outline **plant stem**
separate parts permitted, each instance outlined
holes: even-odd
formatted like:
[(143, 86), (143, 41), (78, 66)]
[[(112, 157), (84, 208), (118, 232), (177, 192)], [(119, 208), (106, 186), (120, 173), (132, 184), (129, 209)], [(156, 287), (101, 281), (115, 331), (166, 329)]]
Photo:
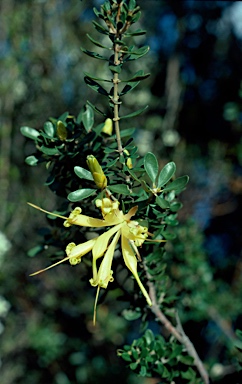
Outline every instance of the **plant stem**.
[(148, 271), (147, 266), (143, 263), (146, 274), (148, 279), (149, 293), (152, 303), (151, 310), (159, 321), (163, 324), (170, 334), (172, 334), (179, 342), (185, 346), (187, 352), (194, 360), (194, 364), (196, 367), (205, 384), (209, 384), (209, 376), (193, 344), (185, 333), (183, 329), (177, 311), (176, 314), (177, 328), (172, 325), (172, 324), (164, 314), (161, 310), (157, 300), (156, 290), (154, 285), (151, 280), (151, 276)]
[[(113, 119), (115, 128), (116, 138), (118, 147), (118, 151), (120, 155), (123, 153), (122, 141), (121, 140), (119, 121), (120, 120), (119, 113), (119, 105), (122, 103), (119, 101), (118, 86), (118, 85), (120, 81), (117, 72), (115, 72), (113, 78), (113, 90), (114, 92), (112, 101), (114, 105), (114, 115)], [(115, 41), (113, 45), (114, 55), (114, 65), (117, 66), (120, 64), (119, 54), (120, 46)], [(118, 25), (120, 17), (121, 2), (118, 6), (118, 9), (116, 19), (116, 25)], [(115, 32), (115, 40), (121, 40), (122, 36), (119, 31), (118, 28)]]

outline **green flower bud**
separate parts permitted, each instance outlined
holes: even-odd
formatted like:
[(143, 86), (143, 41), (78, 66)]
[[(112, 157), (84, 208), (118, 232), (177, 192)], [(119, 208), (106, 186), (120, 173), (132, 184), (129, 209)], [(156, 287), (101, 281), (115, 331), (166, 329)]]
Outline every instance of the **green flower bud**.
[(104, 126), (102, 130), (103, 133), (105, 133), (110, 136), (111, 134), (112, 136), (113, 126), (113, 121), (109, 118), (108, 117), (105, 121)]
[(103, 189), (107, 186), (107, 179), (102, 169), (102, 168), (97, 160), (93, 155), (89, 155), (88, 157), (87, 155), (87, 164), (91, 172), (95, 183), (98, 188)]

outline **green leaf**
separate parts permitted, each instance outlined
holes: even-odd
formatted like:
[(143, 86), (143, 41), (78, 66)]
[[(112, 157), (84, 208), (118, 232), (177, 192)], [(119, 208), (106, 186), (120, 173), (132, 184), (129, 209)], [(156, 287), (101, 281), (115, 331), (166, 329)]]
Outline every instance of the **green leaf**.
[(159, 196), (156, 196), (156, 204), (160, 206), (162, 209), (166, 209), (170, 207), (170, 205), (168, 201), (164, 199)]
[(106, 114), (99, 109), (89, 101), (87, 99), (87, 104), (91, 106), (93, 110), (94, 110), (98, 113), (105, 117), (107, 117), (107, 114)]
[(84, 75), (89, 78), (93, 80), (103, 81), (108, 82), (112, 82), (112, 80), (104, 79), (97, 77), (96, 77), (92, 75), (87, 72), (84, 72)]
[(33, 140), (36, 140), (40, 134), (37, 130), (26, 126), (24, 126), (20, 128), (21, 133), (26, 137), (27, 137)]
[(109, 189), (113, 192), (125, 195), (130, 195), (130, 192), (127, 186), (128, 185), (120, 184), (115, 184), (117, 185), (112, 185), (110, 186), (109, 184), (108, 189)]
[(97, 17), (103, 19), (103, 17), (102, 13), (100, 13), (94, 6), (93, 11)]
[(150, 73), (144, 74), (144, 71), (142, 70), (140, 70), (136, 72), (134, 76), (127, 80), (122, 80), (122, 82), (134, 82), (143, 80), (149, 77), (150, 75)]
[(131, 362), (132, 360), (130, 355), (126, 352), (125, 352), (121, 354), (121, 357), (126, 361)]
[(156, 179), (158, 174), (158, 163), (156, 158), (154, 154), (150, 152), (149, 152), (145, 155), (144, 160), (144, 166), (147, 173), (152, 182), (155, 184)]
[(148, 345), (152, 344), (150, 343), (154, 341), (154, 336), (153, 332), (149, 329), (147, 329), (144, 336), (147, 344)]
[(57, 147), (52, 148), (44, 147), (46, 146), (41, 146), (40, 149), (40, 151), (47, 155), (51, 155), (50, 156), (52, 155), (61, 154), (61, 153), (58, 149)]
[(146, 30), (138, 29), (132, 32), (125, 33), (125, 36), (137, 36), (146, 34)]
[(136, 0), (130, 0), (129, 3), (129, 10), (132, 11), (135, 9), (136, 4)]
[(122, 91), (120, 92), (120, 96), (122, 96), (128, 93), (134, 89), (140, 82), (141, 81), (139, 81), (135, 82), (126, 84)]
[(165, 165), (163, 169), (161, 171), (159, 175), (158, 180), (157, 187), (160, 188), (168, 182), (174, 174), (176, 170), (176, 166), (174, 162), (169, 162), (169, 163)]
[(137, 368), (138, 364), (137, 362), (133, 362), (135, 363), (131, 363), (129, 366), (131, 370), (135, 370)]
[(104, 48), (109, 50), (112, 48), (108, 47), (107, 47), (102, 44), (98, 41), (97, 41), (94, 39), (87, 33), (88, 34), (86, 34), (90, 41), (95, 45), (99, 47)]
[(93, 177), (90, 171), (87, 170), (79, 166), (75, 166), (74, 169), (75, 174), (79, 177), (79, 178), (88, 180), (93, 181)]
[(101, 60), (105, 60), (108, 61), (108, 58), (105, 57), (101, 55), (91, 51), (85, 49), (81, 47), (81, 49), (83, 52), (84, 53), (91, 57)]
[(165, 223), (171, 226), (175, 226), (179, 224), (178, 219), (177, 221), (176, 215), (173, 214), (172, 216), (172, 214), (164, 218)]
[(72, 202), (76, 202), (84, 199), (94, 194), (96, 191), (95, 189), (91, 189), (87, 188), (88, 189), (83, 189), (77, 190), (73, 192), (69, 193), (68, 197), (67, 195), (68, 200)]
[(177, 179), (172, 182), (166, 187), (162, 190), (165, 191), (178, 190), (180, 191), (185, 187), (189, 180), (189, 178), (186, 174), (185, 176), (178, 177)]
[(92, 129), (94, 122), (94, 114), (93, 110), (90, 105), (86, 105), (86, 109), (82, 114), (82, 121), (85, 128), (86, 132), (90, 132), (91, 128)]
[(67, 111), (65, 112), (60, 116), (58, 120), (62, 120), (60, 121), (65, 122), (68, 116), (69, 116), (69, 112)]
[(95, 29), (100, 33), (107, 35), (109, 35), (109, 33), (108, 29), (107, 29), (97, 22), (96, 21), (92, 21), (93, 24)]
[(55, 129), (52, 123), (48, 121), (44, 123), (44, 130), (47, 136), (50, 136), (48, 137), (52, 138), (54, 137)]
[(145, 366), (141, 366), (141, 368), (139, 374), (140, 376), (145, 377), (147, 374), (147, 368)]
[(130, 54), (130, 56), (129, 56), (125, 59), (124, 60), (124, 61), (128, 61), (135, 60), (142, 57), (143, 56), (148, 53), (149, 49), (150, 49), (149, 46), (145, 46), (140, 48), (135, 51), (130, 51), (126, 52), (126, 54)]
[(121, 65), (109, 65), (109, 68), (111, 72), (116, 73), (121, 73), (122, 67)]
[(36, 166), (38, 163), (38, 159), (33, 155), (29, 156), (25, 159), (25, 161), (26, 163), (31, 166)]
[(93, 80), (89, 77), (85, 76), (84, 79), (85, 83), (91, 88), (95, 91), (105, 96), (109, 96), (109, 94), (100, 84)]
[(30, 249), (27, 253), (28, 256), (31, 257), (35, 257), (36, 255), (44, 250), (44, 246), (42, 245), (38, 245)]
[(172, 212), (176, 212), (182, 208), (183, 206), (184, 205), (180, 202), (174, 202), (170, 204), (170, 209)]
[(119, 119), (122, 119), (134, 117), (140, 114), (145, 111), (148, 107), (148, 104), (147, 106), (141, 109), (127, 115), (119, 117), (121, 118)]
[(138, 311), (136, 310), (134, 311), (130, 309), (124, 309), (122, 313), (124, 317), (127, 321), (132, 321), (136, 320), (141, 317), (142, 314), (140, 310)]

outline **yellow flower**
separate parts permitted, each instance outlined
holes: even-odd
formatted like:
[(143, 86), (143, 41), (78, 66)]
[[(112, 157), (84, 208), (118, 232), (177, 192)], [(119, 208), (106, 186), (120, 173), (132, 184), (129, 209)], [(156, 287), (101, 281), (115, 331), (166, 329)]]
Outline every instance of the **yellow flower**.
[[(115, 249), (120, 237), (121, 237), (121, 249), (125, 265), (131, 271), (139, 286), (149, 305), (152, 305), (151, 300), (138, 275), (137, 268), (137, 256), (140, 260), (140, 256), (137, 247), (141, 246), (147, 240), (148, 234), (148, 228), (141, 226), (138, 222), (130, 219), (136, 214), (138, 207), (136, 206), (131, 208), (129, 212), (125, 214), (119, 209), (119, 201), (113, 201), (109, 198), (104, 198), (96, 200), (96, 206), (100, 208), (102, 213), (103, 219), (97, 219), (81, 214), (82, 210), (78, 207), (72, 211), (68, 218), (48, 212), (30, 203), (30, 205), (45, 212), (65, 219), (64, 226), (68, 227), (75, 225), (98, 228), (107, 226), (111, 228), (97, 237), (81, 244), (77, 245), (73, 243), (68, 244), (66, 251), (67, 257), (60, 261), (44, 269), (34, 273), (32, 275), (37, 274), (53, 267), (68, 259), (73, 266), (77, 264), (81, 261), (81, 257), (92, 250), (93, 260), (92, 266), (93, 272), (93, 276), (90, 280), (91, 286), (97, 286), (97, 293), (94, 308), (94, 323), (95, 325), (97, 300), (100, 288), (107, 288), (109, 282), (113, 281), (112, 261)], [(102, 261), (98, 270), (97, 265), (97, 260), (102, 257)], [(165, 240), (156, 240), (159, 242)]]

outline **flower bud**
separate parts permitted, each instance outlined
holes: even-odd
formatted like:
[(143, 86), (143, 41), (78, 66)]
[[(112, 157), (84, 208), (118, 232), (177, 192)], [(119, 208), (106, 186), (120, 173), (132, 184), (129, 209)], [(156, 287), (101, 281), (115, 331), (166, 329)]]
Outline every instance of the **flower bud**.
[(67, 138), (67, 130), (65, 124), (61, 121), (59, 120), (57, 123), (57, 131), (56, 129), (57, 136), (61, 141), (65, 141)]
[(126, 162), (127, 167), (130, 169), (134, 168), (133, 167), (132, 163), (132, 159), (129, 157)]
[(102, 132), (105, 133), (110, 136), (112, 134), (113, 128), (113, 123), (112, 119), (108, 118), (105, 121), (103, 129), (102, 127)]
[(87, 155), (87, 164), (91, 172), (95, 183), (98, 188), (103, 189), (107, 186), (107, 179), (102, 169), (102, 168), (97, 160), (93, 155), (89, 155), (88, 157)]

